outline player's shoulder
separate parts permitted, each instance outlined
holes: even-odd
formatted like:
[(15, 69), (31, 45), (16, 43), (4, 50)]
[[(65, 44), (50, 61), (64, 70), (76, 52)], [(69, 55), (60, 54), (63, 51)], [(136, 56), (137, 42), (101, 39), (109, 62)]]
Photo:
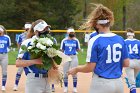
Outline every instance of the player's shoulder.
[(62, 39), (62, 42), (66, 41), (67, 39), (68, 41), (68, 37), (64, 37), (66, 38)]
[(104, 37), (112, 37), (116, 36), (117, 37), (121, 37), (119, 35), (112, 33), (101, 34), (103, 33), (99, 34), (97, 34), (97, 35), (91, 38), (91, 40), (96, 39), (98, 39)]
[(99, 34), (93, 37), (89, 40), (89, 42), (93, 42), (92, 43), (97, 41), (100, 40), (104, 40), (105, 36), (106, 38), (113, 37), (116, 39), (119, 39), (123, 41), (124, 41), (123, 37), (120, 36), (114, 33), (110, 33), (102, 34), (103, 33)]
[(135, 38), (131, 39), (125, 39), (125, 41), (138, 41), (139, 43), (140, 40), (139, 40)]
[(8, 38), (9, 40), (10, 38), (10, 36), (9, 36), (5, 34), (4, 37)]
[(78, 38), (77, 39), (76, 37), (72, 40), (79, 41)]
[(89, 36), (93, 35), (97, 35), (98, 33), (95, 31), (89, 34), (91, 35)]
[(31, 42), (32, 38), (28, 39), (27, 39), (23, 41), (21, 45), (29, 46), (27, 45)]

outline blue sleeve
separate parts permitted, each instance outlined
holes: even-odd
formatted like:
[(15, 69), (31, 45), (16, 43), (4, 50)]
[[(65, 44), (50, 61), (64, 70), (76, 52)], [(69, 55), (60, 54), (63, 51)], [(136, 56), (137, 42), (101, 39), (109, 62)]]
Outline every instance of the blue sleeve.
[(10, 44), (10, 40), (8, 39), (7, 47), (8, 46), (9, 48)]
[(65, 47), (64, 40), (62, 40), (60, 48), (61, 50), (65, 50)]
[(125, 42), (124, 43), (122, 50), (122, 60), (124, 60), (130, 57), (129, 56), (128, 48)]
[(80, 45), (79, 40), (77, 40), (76, 45), (76, 49), (80, 49)]
[(17, 40), (17, 43), (20, 44), (22, 43), (22, 39), (20, 34)]
[(140, 57), (140, 42), (139, 40), (138, 46), (138, 50), (139, 52), (138, 51)]
[(62, 50), (65, 50), (65, 44), (63, 42)]

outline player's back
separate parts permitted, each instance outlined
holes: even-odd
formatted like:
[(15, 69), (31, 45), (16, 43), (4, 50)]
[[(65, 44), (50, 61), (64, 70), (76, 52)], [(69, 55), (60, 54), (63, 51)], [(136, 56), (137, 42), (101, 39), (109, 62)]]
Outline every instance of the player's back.
[(140, 41), (136, 39), (126, 39), (125, 41), (129, 51), (129, 58), (132, 59), (140, 59)]
[[(96, 62), (96, 66), (94, 72), (96, 74), (99, 76), (103, 77), (104, 78), (117, 78), (121, 77), (122, 73), (122, 69), (123, 61), (126, 57), (128, 57), (127, 51), (126, 53), (127, 49), (125, 46), (125, 43), (123, 38), (122, 37), (117, 35), (113, 33), (109, 33), (105, 34), (100, 34), (94, 37), (90, 40), (90, 44), (92, 44), (92, 48), (95, 48), (91, 50), (91, 60), (92, 60), (93, 57), (93, 63), (94, 62)], [(91, 62), (92, 62), (92, 61), (89, 61)], [(94, 52), (95, 51), (97, 52)]]

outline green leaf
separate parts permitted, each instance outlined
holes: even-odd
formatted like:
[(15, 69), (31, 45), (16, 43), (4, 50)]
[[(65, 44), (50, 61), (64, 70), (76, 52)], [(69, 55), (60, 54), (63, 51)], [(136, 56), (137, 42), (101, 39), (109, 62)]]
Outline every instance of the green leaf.
[(52, 62), (53, 62), (51, 58), (50, 59), (47, 55), (43, 55), (42, 57), (43, 67), (44, 69), (49, 70), (52, 66)]
[(22, 44), (21, 49), (27, 51), (27, 46), (23, 45)]
[(53, 58), (58, 65), (60, 65), (62, 61), (62, 58), (58, 57), (60, 56), (57, 56), (53, 57)]

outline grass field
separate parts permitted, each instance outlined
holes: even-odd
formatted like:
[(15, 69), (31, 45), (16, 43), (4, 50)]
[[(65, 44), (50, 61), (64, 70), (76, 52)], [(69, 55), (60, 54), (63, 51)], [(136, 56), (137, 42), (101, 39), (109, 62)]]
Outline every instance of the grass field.
[[(86, 47), (82, 47), (83, 51), (84, 52), (79, 52), (78, 54), (79, 64), (82, 65), (80, 64), (85, 64), (86, 60), (86, 51), (87, 51)], [(16, 51), (10, 51), (9, 54), (9, 65), (15, 65), (15, 62), (18, 52), (17, 48)]]

